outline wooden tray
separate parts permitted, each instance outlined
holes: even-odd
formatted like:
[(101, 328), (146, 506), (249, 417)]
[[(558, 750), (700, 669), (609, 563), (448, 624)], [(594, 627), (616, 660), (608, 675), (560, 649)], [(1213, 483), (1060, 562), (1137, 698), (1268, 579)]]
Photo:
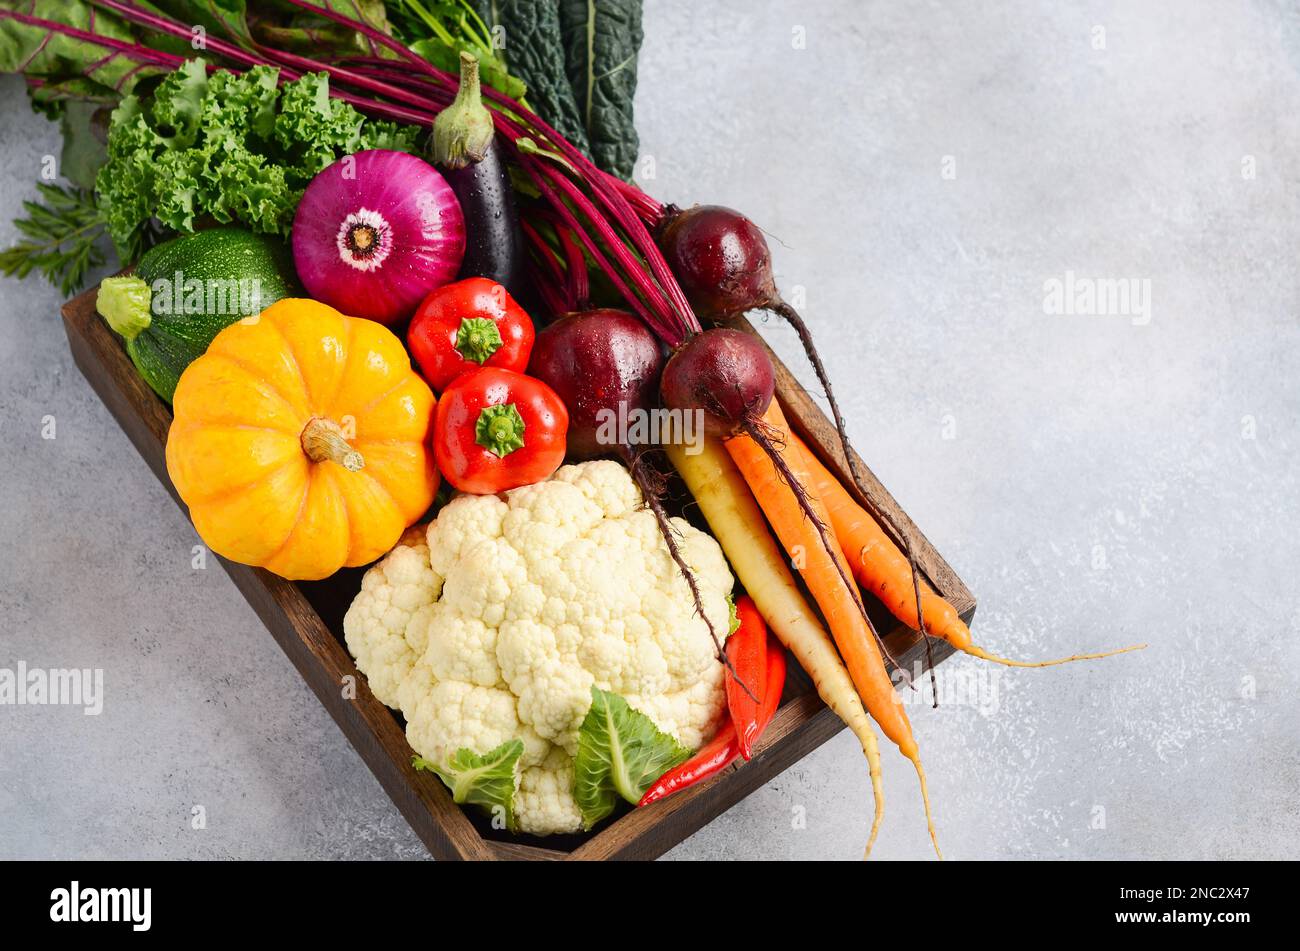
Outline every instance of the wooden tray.
[[(400, 716), (375, 699), (342, 642), (342, 616), (360, 584), (361, 570), (345, 571), (323, 582), (292, 583), (263, 570), (220, 559), (226, 571), (430, 851), (438, 859), (651, 859), (658, 857), (837, 733), (844, 725), (820, 701), (804, 673), (792, 664), (783, 704), (756, 749), (753, 759), (649, 808), (629, 810), (587, 835), (544, 838), (524, 837), (496, 831), (458, 807), (436, 775), (414, 771)], [(94, 288), (69, 301), (61, 311), (75, 363), (164, 486), (182, 507), (165, 470), (164, 448), (171, 412), (140, 378), (116, 337), (96, 314)], [(774, 355), (778, 397), (790, 422), (842, 479), (847, 469), (832, 426), (799, 383)], [(918, 562), (933, 585), (969, 623), (975, 611), (974, 597), (877, 480), (867, 471), (868, 496), (878, 509), (889, 513), (915, 539)], [(878, 610), (874, 615), (893, 655), (909, 670), (925, 659), (920, 636)], [(932, 653), (936, 663), (953, 653), (947, 643), (935, 640)], [(349, 675), (357, 682), (356, 699), (344, 699), (341, 685)], [(735, 325), (752, 333), (754, 329), (741, 318)]]

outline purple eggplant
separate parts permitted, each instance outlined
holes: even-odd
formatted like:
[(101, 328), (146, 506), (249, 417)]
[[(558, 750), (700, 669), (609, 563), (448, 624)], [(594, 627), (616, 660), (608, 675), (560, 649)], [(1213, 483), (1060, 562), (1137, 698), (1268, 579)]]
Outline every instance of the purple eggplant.
[(472, 54), (461, 52), (460, 87), (454, 102), (438, 115), (433, 128), (433, 160), (456, 195), (466, 223), (467, 245), (459, 277), (485, 277), (502, 284), (515, 299), (527, 300), (526, 252), (509, 176), (495, 134), (492, 116), (481, 100), (478, 60)]

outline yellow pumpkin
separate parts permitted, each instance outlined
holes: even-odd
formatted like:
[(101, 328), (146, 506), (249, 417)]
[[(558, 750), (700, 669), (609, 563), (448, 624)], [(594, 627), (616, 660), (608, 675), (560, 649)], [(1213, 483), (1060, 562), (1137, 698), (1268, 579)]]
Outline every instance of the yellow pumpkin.
[(307, 580), (327, 577), (342, 567), (368, 564), (384, 554), (431, 506), (438, 480), (429, 441), (436, 398), (413, 369), (400, 339), (379, 323), (343, 315), (327, 305), (304, 299), (284, 299), (252, 318), (226, 327), (180, 377), (173, 401), (174, 417), (166, 447), (167, 470), (202, 539), (212, 550), (234, 561), (265, 568), (285, 578)]

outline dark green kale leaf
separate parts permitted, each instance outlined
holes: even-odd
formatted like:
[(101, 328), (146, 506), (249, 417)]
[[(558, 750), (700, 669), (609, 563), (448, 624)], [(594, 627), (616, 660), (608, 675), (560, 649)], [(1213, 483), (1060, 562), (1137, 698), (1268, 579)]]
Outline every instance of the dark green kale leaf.
[(626, 180), (631, 177), (640, 146), (634, 122), (633, 104), (637, 75), (637, 59), (643, 38), (641, 0), (559, 0), (559, 15), (569, 82), (587, 133), (592, 158), (599, 167)]
[(581, 151), (591, 155), (586, 127), (567, 77), (564, 42), (562, 38), (559, 0), (474, 0), (474, 5), (496, 41), (502, 43), (506, 62), (511, 72), (526, 84), (529, 106)]

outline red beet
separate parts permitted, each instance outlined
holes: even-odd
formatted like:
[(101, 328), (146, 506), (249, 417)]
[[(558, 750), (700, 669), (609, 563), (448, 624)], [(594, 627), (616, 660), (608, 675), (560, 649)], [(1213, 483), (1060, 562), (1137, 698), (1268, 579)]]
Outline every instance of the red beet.
[(760, 229), (741, 213), (722, 206), (702, 205), (683, 211), (669, 208), (658, 241), (668, 263), (696, 313), (702, 319), (717, 321), (754, 309), (766, 308), (779, 300), (772, 272), (770, 250)]
[(654, 407), (663, 360), (660, 344), (643, 322), (629, 312), (612, 309), (601, 309), (565, 315), (537, 333), (527, 372), (550, 385), (559, 395), (569, 410), (568, 457), (579, 460), (619, 452), (619, 445), (602, 444), (597, 438), (602, 410), (618, 412), (620, 403), (630, 410), (647, 411)]
[(756, 336), (733, 329), (717, 328), (693, 336), (672, 355), (663, 371), (660, 389), (666, 406), (679, 409), (703, 411), (705, 432), (725, 438), (745, 430), (746, 423), (762, 416), (773, 398), (776, 375), (770, 359)]

